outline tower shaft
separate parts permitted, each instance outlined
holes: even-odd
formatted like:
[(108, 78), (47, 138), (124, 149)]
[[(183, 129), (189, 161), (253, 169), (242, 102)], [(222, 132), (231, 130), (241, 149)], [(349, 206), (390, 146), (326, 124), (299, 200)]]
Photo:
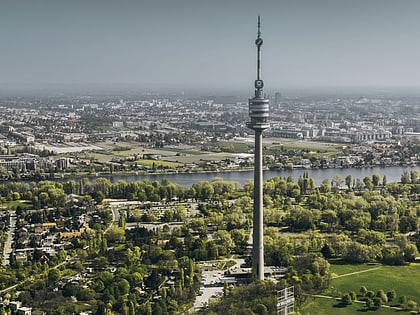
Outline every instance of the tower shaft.
[(264, 280), (264, 255), (263, 232), (263, 184), (262, 141), (262, 130), (255, 130), (254, 169), (254, 188), (253, 223), (253, 243), (252, 262), (252, 266), (256, 274), (258, 280)]

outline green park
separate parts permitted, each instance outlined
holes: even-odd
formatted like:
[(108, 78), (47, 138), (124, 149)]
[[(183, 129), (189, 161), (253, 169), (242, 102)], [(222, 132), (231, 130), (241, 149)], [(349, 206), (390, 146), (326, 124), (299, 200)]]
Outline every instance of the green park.
[[(1, 221), (6, 226), (11, 220), (10, 213), (14, 214), (15, 249), (2, 255), (9, 263), (1, 267), (0, 295), (7, 301), (16, 301), (53, 315), (90, 311), (97, 315), (184, 314), (191, 309), (202, 285), (203, 263), (210, 262), (213, 268), (228, 273), (236, 259), (245, 259), (244, 267), (249, 267), (248, 243), (252, 225), (252, 206), (253, 186), (251, 180), (243, 185), (220, 178), (196, 182), (189, 187), (180, 186), (167, 180), (157, 181), (143, 180), (128, 182), (121, 180), (115, 182), (97, 177), (52, 181), (9, 181), (0, 183)], [(266, 265), (285, 267), (280, 277), (254, 282), (252, 274), (233, 287), (222, 283), (222, 294), (209, 300), (207, 305), (195, 312), (199, 314), (220, 314), (221, 310), (229, 309), (229, 314), (277, 314), (276, 291), (289, 286), (295, 286), (295, 314), (355, 314), (362, 312), (377, 314), (409, 313), (418, 311), (420, 288), (416, 280), (419, 273), (418, 226), (420, 179), (416, 171), (405, 171), (398, 183), (389, 183), (379, 174), (367, 176), (362, 181), (353, 181), (350, 174), (345, 178), (336, 177), (330, 183), (324, 182), (319, 185), (305, 173), (297, 179), (274, 177), (264, 182), (264, 252)], [(1, 243), (6, 244), (10, 236), (6, 229), (0, 236)], [(0, 314), (7, 314), (9, 308), (5, 304)]]

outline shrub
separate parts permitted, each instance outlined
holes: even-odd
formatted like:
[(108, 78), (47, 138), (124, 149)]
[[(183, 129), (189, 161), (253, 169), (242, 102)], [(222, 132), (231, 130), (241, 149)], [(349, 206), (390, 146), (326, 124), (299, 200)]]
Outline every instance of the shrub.
[(410, 310), (414, 310), (417, 306), (417, 302), (413, 301), (414, 300), (409, 300), (407, 303), (407, 309)]
[(366, 296), (366, 294), (368, 291), (366, 287), (364, 286), (363, 285), (360, 289), (360, 292), (362, 296)]
[(345, 306), (348, 305), (350, 305), (352, 303), (352, 299), (350, 295), (351, 294), (346, 293), (348, 294), (344, 294), (341, 298), (341, 304)]
[(392, 290), (387, 292), (388, 301), (391, 301), (395, 299), (397, 295), (395, 290)]

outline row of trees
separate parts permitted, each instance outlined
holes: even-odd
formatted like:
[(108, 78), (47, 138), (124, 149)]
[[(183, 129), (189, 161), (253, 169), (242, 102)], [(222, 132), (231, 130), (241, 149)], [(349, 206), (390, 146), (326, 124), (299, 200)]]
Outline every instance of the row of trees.
[[(395, 300), (397, 298), (397, 294), (395, 290), (391, 290), (385, 293), (385, 290), (379, 290), (375, 293), (374, 291), (368, 290), (364, 285), (360, 289), (360, 293), (359, 295), (352, 291), (346, 293), (341, 296), (341, 305), (346, 306), (352, 304), (353, 301), (365, 301), (366, 306), (368, 310), (375, 310), (379, 309), (382, 305)], [(416, 308), (417, 304), (414, 300), (407, 300), (406, 296), (399, 296), (398, 299), (398, 306), (410, 311)]]

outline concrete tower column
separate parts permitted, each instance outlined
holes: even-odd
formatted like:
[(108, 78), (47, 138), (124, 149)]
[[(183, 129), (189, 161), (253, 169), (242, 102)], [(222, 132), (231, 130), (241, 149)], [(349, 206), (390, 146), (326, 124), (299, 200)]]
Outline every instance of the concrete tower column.
[(252, 265), (258, 280), (264, 280), (264, 266), (263, 221), (263, 184), (262, 141), (262, 130), (255, 130), (254, 172), (254, 200), (253, 217), (254, 215), (253, 224), (253, 250)]

